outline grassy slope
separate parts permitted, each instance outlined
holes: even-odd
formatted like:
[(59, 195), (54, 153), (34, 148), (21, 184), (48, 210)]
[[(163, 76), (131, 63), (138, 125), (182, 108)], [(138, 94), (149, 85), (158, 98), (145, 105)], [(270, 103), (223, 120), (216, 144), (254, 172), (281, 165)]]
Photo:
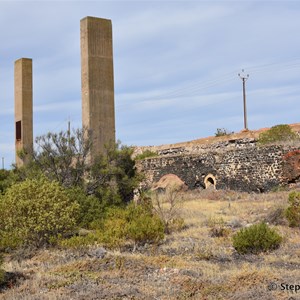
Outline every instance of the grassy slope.
[[(187, 225), (186, 229), (167, 236), (165, 242), (157, 247), (150, 246), (135, 253), (129, 252), (109, 251), (105, 257), (101, 259), (91, 256), (89, 250), (72, 251), (54, 250), (42, 250), (30, 259), (22, 259), (6, 257), (5, 267), (6, 271), (23, 273), (27, 278), (18, 285), (0, 294), (0, 299), (190, 299), (287, 299), (291, 295), (284, 291), (269, 291), (267, 287), (270, 282), (281, 283), (300, 284), (300, 240), (299, 229), (291, 229), (284, 224), (275, 226), (284, 237), (284, 243), (280, 248), (273, 252), (256, 256), (252, 255), (240, 256), (235, 253), (231, 243), (231, 235), (241, 226), (265, 219), (271, 220), (270, 216), (276, 208), (287, 206), (287, 192), (281, 192), (257, 195), (242, 194), (233, 192), (224, 192), (204, 191), (200, 193), (185, 194), (182, 209), (182, 215)], [(211, 237), (211, 229), (220, 225), (228, 229), (228, 237)], [(238, 228), (229, 227), (228, 223)], [(300, 296), (294, 295), (295, 299)]]

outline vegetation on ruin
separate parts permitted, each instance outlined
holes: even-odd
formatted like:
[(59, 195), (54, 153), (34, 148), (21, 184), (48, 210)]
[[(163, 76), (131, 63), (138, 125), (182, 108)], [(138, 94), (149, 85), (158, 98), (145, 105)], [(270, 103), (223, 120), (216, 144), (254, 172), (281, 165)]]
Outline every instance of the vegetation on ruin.
[(262, 145), (273, 143), (284, 142), (298, 141), (299, 140), (299, 136), (292, 130), (290, 126), (285, 124), (280, 124), (282, 125), (277, 125), (272, 127), (268, 130), (259, 134), (258, 143)]
[(224, 128), (217, 128), (217, 130), (215, 134), (215, 137), (226, 136), (228, 136), (234, 133), (234, 132)]
[(142, 160), (147, 158), (156, 157), (157, 155), (157, 153), (148, 149), (145, 150), (141, 153), (137, 155), (136, 154), (135, 160)]

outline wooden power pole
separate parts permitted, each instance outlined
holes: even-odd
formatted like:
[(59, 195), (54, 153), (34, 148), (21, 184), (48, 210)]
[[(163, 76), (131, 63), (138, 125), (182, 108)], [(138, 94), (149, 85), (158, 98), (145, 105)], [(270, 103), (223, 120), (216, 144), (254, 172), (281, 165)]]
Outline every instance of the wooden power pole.
[(249, 77), (249, 74), (245, 74), (244, 70), (242, 68), (242, 73), (239, 73), (238, 76), (242, 79), (243, 87), (243, 99), (244, 115), (244, 130), (248, 130), (247, 115), (246, 97), (246, 87), (245, 89), (246, 82)]

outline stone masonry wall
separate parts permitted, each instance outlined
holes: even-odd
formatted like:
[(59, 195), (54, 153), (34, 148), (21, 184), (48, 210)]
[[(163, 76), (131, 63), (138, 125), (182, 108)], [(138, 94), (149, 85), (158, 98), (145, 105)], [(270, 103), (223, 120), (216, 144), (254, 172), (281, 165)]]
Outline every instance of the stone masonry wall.
[[(169, 174), (176, 174), (190, 189), (201, 188), (205, 188), (205, 178), (210, 177), (212, 181), (217, 189), (228, 189), (251, 192), (263, 192), (268, 191), (277, 186), (297, 181), (300, 176), (300, 152), (294, 148), (281, 145), (259, 147), (252, 143), (248, 147), (244, 146), (239, 148), (227, 149), (223, 150), (215, 146), (195, 153), (176, 154), (162, 155), (142, 160), (137, 163), (138, 169), (146, 174), (146, 178), (145, 185), (150, 186), (157, 181), (163, 176)], [(185, 153), (183, 149), (180, 153)]]

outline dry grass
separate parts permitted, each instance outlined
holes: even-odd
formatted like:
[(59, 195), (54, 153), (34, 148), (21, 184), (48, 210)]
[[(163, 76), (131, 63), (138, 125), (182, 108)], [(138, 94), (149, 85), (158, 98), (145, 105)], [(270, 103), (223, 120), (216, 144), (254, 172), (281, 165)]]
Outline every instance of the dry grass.
[[(151, 246), (140, 252), (109, 252), (101, 259), (88, 255), (88, 250), (73, 252), (54, 249), (40, 251), (30, 258), (20, 260), (7, 256), (4, 267), (7, 272), (22, 272), (26, 279), (0, 294), (0, 299), (238, 299), (287, 299), (291, 296), (300, 300), (300, 295), (278, 290), (269, 291), (267, 286), (271, 283), (300, 284), (300, 233), (298, 228), (289, 228), (284, 224), (274, 225), (285, 238), (281, 247), (273, 252), (257, 255), (238, 255), (232, 247), (231, 237), (240, 227), (263, 220), (267, 220), (278, 207), (286, 207), (288, 192), (280, 192), (265, 194), (241, 194), (229, 191), (225, 192), (202, 192), (185, 193), (180, 215), (185, 219), (186, 226), (184, 230), (168, 235), (163, 243), (157, 247)], [(227, 228), (226, 234), (219, 237), (212, 237), (212, 228), (219, 227)]]

